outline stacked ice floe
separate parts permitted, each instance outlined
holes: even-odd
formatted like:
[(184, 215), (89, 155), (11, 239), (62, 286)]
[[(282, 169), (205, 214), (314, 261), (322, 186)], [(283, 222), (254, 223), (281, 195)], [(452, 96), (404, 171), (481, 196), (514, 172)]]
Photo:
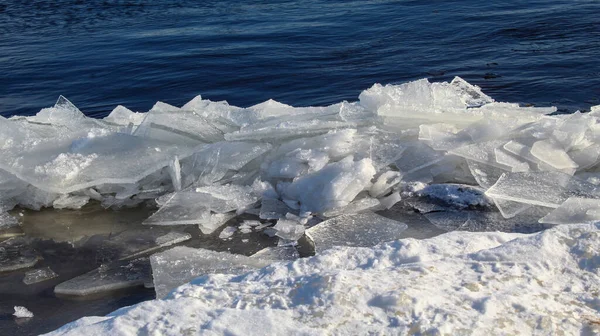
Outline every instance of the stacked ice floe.
[[(197, 97), (180, 108), (159, 102), (147, 113), (135, 113), (119, 105), (103, 120), (88, 118), (62, 96), (54, 107), (41, 110), (35, 117), (0, 118), (0, 192), (0, 210), (4, 212), (17, 205), (37, 209), (42, 207), (77, 208), (94, 199), (108, 207), (134, 206), (144, 202), (157, 202), (161, 208), (145, 222), (154, 225), (196, 224), (208, 235), (233, 217), (246, 212), (259, 215), (262, 220), (277, 221), (273, 232), (283, 239), (294, 241), (301, 236), (307, 223), (346, 214), (390, 208), (405, 195), (427, 196), (423, 186), (430, 183), (462, 183), (479, 185), (505, 218), (533, 212), (544, 224), (588, 222), (600, 219), (599, 183), (600, 127), (597, 117), (600, 111), (549, 116), (556, 108), (521, 107), (515, 104), (497, 102), (457, 76), (451, 83), (430, 83), (425, 79), (400, 85), (376, 85), (360, 94), (358, 103), (345, 102), (325, 107), (294, 108), (271, 100), (248, 108), (233, 107), (224, 102), (213, 102)], [(461, 227), (474, 216), (462, 213), (451, 223), (433, 222), (444, 227)], [(436, 210), (417, 199), (411, 204), (422, 213)], [(14, 219), (1, 212), (2, 226), (15, 225)], [(481, 192), (474, 203), (486, 203)], [(445, 188), (446, 196), (456, 196), (450, 188)]]

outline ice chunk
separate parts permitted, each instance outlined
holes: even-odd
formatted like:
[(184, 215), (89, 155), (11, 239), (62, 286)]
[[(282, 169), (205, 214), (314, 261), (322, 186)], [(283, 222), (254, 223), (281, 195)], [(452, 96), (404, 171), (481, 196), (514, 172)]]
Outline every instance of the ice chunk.
[(114, 108), (108, 116), (104, 118), (104, 120), (115, 125), (128, 126), (130, 125), (136, 127), (141, 124), (145, 117), (145, 113), (137, 113), (130, 110), (123, 106), (119, 105), (115, 108)]
[(90, 199), (90, 196), (81, 195), (77, 195), (63, 194), (57, 199), (53, 201), (53, 207), (57, 209), (66, 209), (64, 208), (73, 209), (79, 209), (86, 204), (87, 204)]
[(264, 260), (278, 260), (289, 261), (298, 259), (300, 256), (295, 246), (279, 246), (275, 247), (268, 247), (261, 250), (250, 256), (252, 258), (256, 258)]
[(403, 176), (399, 172), (393, 171), (386, 171), (380, 175), (370, 188), (369, 193), (372, 197), (379, 197), (386, 194), (390, 192), (392, 188), (399, 184)]
[(434, 150), (430, 147), (420, 142), (414, 142), (403, 151), (401, 157), (395, 161), (395, 165), (404, 176), (424, 168), (435, 164), (442, 160), (444, 156), (443, 153)]
[(306, 235), (311, 239), (314, 244), (316, 252), (320, 252), (334, 246), (351, 246), (368, 247), (373, 246), (382, 242), (389, 241), (401, 238), (404, 231), (408, 225), (373, 213), (364, 213), (352, 215), (344, 215), (324, 221), (306, 230)]
[(568, 198), (574, 196), (587, 196), (589, 197), (600, 196), (600, 193), (594, 185), (560, 172), (521, 172), (517, 173), (505, 173), (500, 178), (491, 188), (486, 191), (486, 195), (495, 198), (535, 205), (553, 208), (557, 208)]
[(34, 317), (34, 314), (25, 307), (21, 306), (14, 306), (15, 313), (14, 311), (13, 315), (17, 318), (30, 318)]
[(594, 144), (581, 149), (569, 152), (570, 157), (578, 166), (578, 171), (580, 171), (592, 167), (598, 163), (600, 155), (600, 145)]
[(221, 214), (236, 210), (242, 210), (257, 202), (259, 198), (252, 193), (252, 188), (247, 186), (227, 185), (195, 188), (194, 190), (185, 190), (173, 194), (160, 209), (145, 221), (144, 224), (151, 225), (207, 224), (207, 228), (216, 226), (215, 222), (221, 222), (225, 216), (219, 216), (219, 218), (212, 218), (212, 212)]
[(222, 226), (237, 215), (233, 212), (229, 212), (227, 213), (211, 213), (208, 218), (202, 220), (201, 224), (199, 224), (199, 228), (203, 234), (210, 234)]
[(237, 230), (237, 228), (233, 226), (227, 226), (220, 232), (219, 237), (219, 238), (225, 240), (230, 238), (234, 235)]
[(131, 261), (124, 261), (102, 266), (97, 269), (57, 285), (53, 291), (58, 295), (64, 295), (83, 296), (106, 293), (126, 288), (141, 286), (148, 281), (151, 276), (150, 264), (147, 258), (142, 258)]
[(343, 207), (329, 210), (324, 212), (322, 215), (329, 218), (334, 217), (341, 215), (358, 213), (369, 210), (377, 208), (381, 205), (380, 201), (374, 198), (368, 197), (358, 199), (351, 202), (347, 205)]
[(181, 172), (181, 168), (179, 160), (177, 156), (175, 156), (171, 162), (169, 164), (169, 174), (171, 178), (171, 181), (175, 190), (176, 191), (180, 191), (182, 188)]
[(495, 149), (500, 147), (504, 145), (506, 141), (500, 140), (494, 140), (490, 141), (464, 146), (452, 150), (448, 153), (462, 157), (468, 160), (474, 161), (498, 167), (498, 168), (507, 169), (508, 167), (497, 162), (496, 159)]
[(309, 212), (320, 213), (328, 210), (345, 206), (349, 203), (362, 191), (370, 187), (372, 178), (375, 174), (375, 170), (370, 159), (363, 159), (359, 161), (354, 161), (351, 155), (338, 162), (329, 164), (322, 169), (314, 173), (303, 176), (297, 179), (291, 184), (285, 188), (284, 193), (286, 199), (296, 200), (300, 202), (301, 208), (301, 212)]
[(600, 221), (600, 199), (594, 199), (575, 197), (570, 197), (557, 208), (539, 220), (540, 223), (557, 224), (569, 224), (588, 223), (592, 223)]
[(29, 241), (27, 239), (20, 237), (14, 237), (0, 242), (0, 272), (5, 272), (17, 270), (34, 266), (40, 258), (39, 254), (29, 245)]
[(283, 202), (277, 199), (269, 198), (262, 198), (261, 205), (259, 217), (262, 219), (275, 219), (284, 218), (287, 213), (298, 213), (292, 209)]
[(172, 143), (189, 145), (192, 146), (204, 143), (211, 143), (223, 140), (223, 132), (211, 121), (191, 111), (182, 110), (168, 104), (158, 102), (145, 115), (144, 121), (135, 130), (134, 135), (141, 137), (154, 139)]
[(58, 276), (50, 267), (45, 267), (43, 268), (37, 269), (26, 272), (23, 281), (26, 285), (30, 285), (52, 279)]
[(236, 274), (263, 267), (272, 262), (262, 259), (254, 258), (222, 252), (218, 252), (202, 249), (197, 249), (186, 247), (176, 247), (167, 251), (153, 255), (151, 259), (152, 270), (154, 282), (154, 287), (158, 298), (162, 298), (173, 289), (195, 278), (203, 275), (216, 273), (229, 274)]
[(287, 219), (279, 219), (274, 227), (272, 228), (276, 230), (277, 236), (283, 239), (290, 240), (294, 241), (299, 239), (304, 233), (304, 226), (296, 221)]
[(385, 209), (389, 209), (395, 205), (397, 203), (401, 201), (401, 197), (399, 192), (397, 191), (385, 197), (379, 198), (380, 205)]
[(531, 154), (541, 161), (553, 167), (558, 170), (567, 169), (575, 169), (579, 167), (569, 156), (566, 152), (555, 143), (549, 140), (542, 140), (534, 143), (531, 149)]
[(530, 169), (529, 163), (502, 148), (495, 148), (495, 158), (498, 163), (505, 166), (510, 167), (512, 172), (522, 172), (529, 171)]
[(155, 239), (155, 243), (159, 246), (161, 247), (165, 247), (173, 245), (191, 239), (191, 235), (188, 233), (179, 232), (175, 231), (172, 231), (168, 233), (160, 236)]

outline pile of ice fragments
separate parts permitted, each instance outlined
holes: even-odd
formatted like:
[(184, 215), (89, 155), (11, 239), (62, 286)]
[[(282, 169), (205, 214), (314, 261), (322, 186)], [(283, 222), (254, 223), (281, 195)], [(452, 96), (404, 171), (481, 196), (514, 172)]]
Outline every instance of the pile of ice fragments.
[(549, 224), (585, 223), (600, 220), (600, 130), (598, 106), (589, 113), (551, 115), (556, 109), (497, 102), (457, 76), (452, 82), (430, 83), (425, 79), (398, 85), (375, 85), (361, 93), (358, 102), (344, 102), (324, 107), (293, 107), (271, 100), (245, 109), (222, 102), (214, 102), (197, 97), (180, 108), (159, 102), (147, 113), (135, 113), (120, 105), (104, 119), (88, 118), (65, 98), (31, 117), (0, 118), (0, 228), (19, 224), (7, 212), (17, 205), (38, 210), (42, 207), (79, 208), (94, 199), (107, 208), (131, 207), (149, 202), (159, 208), (145, 223), (149, 225), (198, 225), (204, 234), (212, 234), (236, 216), (248, 213), (259, 218), (244, 221), (239, 228), (227, 227), (219, 233), (224, 240), (237, 231), (261, 230), (279, 237), (283, 245), (292, 245), (306, 233), (312, 237), (317, 251), (335, 245), (369, 246), (372, 242), (397, 239), (406, 225), (374, 213), (401, 202), (426, 216), (431, 223), (445, 230), (508, 230), (526, 220)]

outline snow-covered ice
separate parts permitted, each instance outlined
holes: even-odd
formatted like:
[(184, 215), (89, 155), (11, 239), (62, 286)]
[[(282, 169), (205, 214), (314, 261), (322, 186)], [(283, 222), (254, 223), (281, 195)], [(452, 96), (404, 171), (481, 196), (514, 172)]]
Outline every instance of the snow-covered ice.
[(241, 275), (218, 274), (202, 276), (178, 288), (162, 300), (153, 300), (119, 310), (104, 317), (86, 317), (65, 326), (49, 335), (126, 335), (137, 330), (146, 330), (163, 335), (179, 335), (183, 329), (193, 334), (234, 334), (257, 335), (301, 334), (308, 335), (339, 334), (488, 334), (592, 335), (600, 332), (598, 298), (600, 287), (600, 225), (562, 226), (531, 235), (511, 233), (469, 233), (453, 232), (425, 240), (405, 239), (387, 243), (370, 248), (340, 247), (331, 249), (317, 256), (286, 263), (279, 263)]
[(30, 318), (34, 317), (34, 314), (24, 306), (14, 306), (15, 313), (14, 311), (13, 315), (17, 318)]

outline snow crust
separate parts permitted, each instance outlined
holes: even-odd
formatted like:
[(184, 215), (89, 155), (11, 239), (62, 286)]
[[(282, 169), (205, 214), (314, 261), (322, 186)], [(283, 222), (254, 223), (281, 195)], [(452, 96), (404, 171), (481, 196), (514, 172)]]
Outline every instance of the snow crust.
[(198, 278), (174, 291), (164, 300), (153, 300), (119, 310), (105, 317), (85, 317), (47, 335), (129, 335), (141, 330), (163, 335), (197, 334), (294, 335), (352, 334), (453, 335), (561, 335), (590, 335), (600, 333), (600, 302), (598, 296), (600, 288), (600, 224), (585, 225), (559, 226), (537, 234), (452, 232), (426, 240), (404, 239), (368, 248), (335, 247), (314, 257), (279, 263), (241, 275), (209, 275)]

